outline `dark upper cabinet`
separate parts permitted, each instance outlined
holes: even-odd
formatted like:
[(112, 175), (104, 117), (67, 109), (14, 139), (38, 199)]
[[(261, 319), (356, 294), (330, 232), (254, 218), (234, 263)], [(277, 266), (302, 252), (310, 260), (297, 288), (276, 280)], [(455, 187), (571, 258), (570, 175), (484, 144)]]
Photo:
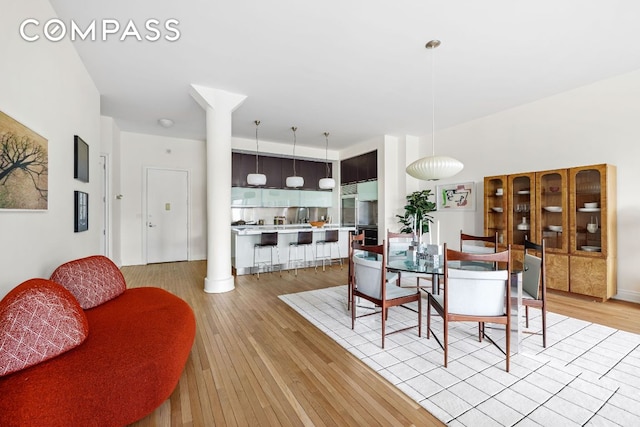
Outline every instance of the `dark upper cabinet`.
[(266, 175), (267, 179), (265, 187), (270, 188), (283, 188), (286, 177), (285, 172), (283, 169), (284, 159), (276, 157), (260, 156), (260, 171)]
[(255, 155), (246, 154), (240, 153), (232, 153), (232, 186), (237, 187), (243, 187), (248, 185), (246, 180), (249, 173), (255, 173)]
[(341, 184), (346, 184), (371, 180), (377, 179), (377, 150), (344, 160), (340, 163), (341, 172)]
[(361, 167), (359, 177), (359, 181), (364, 181), (373, 180), (377, 179), (377, 150), (370, 152), (363, 155), (363, 163)]
[[(265, 188), (286, 188), (286, 178), (293, 175), (293, 159), (267, 156), (259, 156), (258, 171), (266, 175), (267, 180)], [(325, 162), (296, 159), (296, 174), (304, 178), (304, 185), (300, 189), (313, 190), (318, 190), (318, 184), (320, 179), (326, 176), (326, 169)], [(242, 153), (232, 153), (232, 186), (237, 187), (241, 187), (248, 186), (246, 179), (247, 174), (256, 172), (255, 155)], [(329, 164), (329, 169), (331, 172), (331, 164)]]

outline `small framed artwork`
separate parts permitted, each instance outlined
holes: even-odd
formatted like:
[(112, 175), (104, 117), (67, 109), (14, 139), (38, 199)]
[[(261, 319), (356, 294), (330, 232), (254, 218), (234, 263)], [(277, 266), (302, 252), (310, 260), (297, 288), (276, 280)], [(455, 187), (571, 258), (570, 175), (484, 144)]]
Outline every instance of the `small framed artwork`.
[(437, 210), (448, 210), (452, 211), (463, 210), (475, 211), (475, 187), (474, 182), (467, 182), (465, 183), (438, 185), (436, 194), (437, 202)]
[(79, 180), (83, 182), (89, 182), (89, 145), (76, 134), (74, 137), (74, 178)]
[(78, 191), (74, 191), (74, 232), (80, 232), (88, 230), (88, 194), (84, 192)]

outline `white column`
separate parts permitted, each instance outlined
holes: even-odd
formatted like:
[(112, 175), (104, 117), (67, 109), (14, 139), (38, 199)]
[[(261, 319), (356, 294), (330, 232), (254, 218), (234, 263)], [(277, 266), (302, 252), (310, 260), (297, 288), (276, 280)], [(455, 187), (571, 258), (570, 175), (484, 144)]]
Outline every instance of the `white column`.
[(231, 272), (231, 239), (230, 235), (231, 213), (231, 144), (232, 112), (241, 105), (246, 96), (192, 84), (190, 94), (206, 112), (206, 149), (207, 171), (207, 274), (204, 285), (204, 291), (208, 293), (220, 293), (234, 290), (234, 278)]

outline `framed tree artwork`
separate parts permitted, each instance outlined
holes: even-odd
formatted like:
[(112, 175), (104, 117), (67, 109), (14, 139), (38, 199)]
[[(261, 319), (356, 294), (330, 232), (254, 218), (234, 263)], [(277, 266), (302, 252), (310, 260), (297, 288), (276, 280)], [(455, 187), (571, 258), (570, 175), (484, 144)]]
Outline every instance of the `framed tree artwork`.
[(38, 134), (6, 114), (0, 111), (0, 210), (48, 210), (48, 141)]

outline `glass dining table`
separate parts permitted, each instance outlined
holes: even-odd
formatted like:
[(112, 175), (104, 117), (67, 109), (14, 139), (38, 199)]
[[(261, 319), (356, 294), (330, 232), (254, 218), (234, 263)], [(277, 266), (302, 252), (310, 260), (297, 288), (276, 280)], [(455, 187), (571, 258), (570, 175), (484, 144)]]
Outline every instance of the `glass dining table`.
[[(387, 261), (387, 270), (391, 272), (398, 273), (407, 272), (431, 275), (432, 283), (432, 287), (431, 292), (435, 293), (439, 292), (439, 278), (444, 275), (444, 263), (441, 255), (438, 263), (429, 262), (427, 259), (418, 259), (414, 260), (406, 257), (396, 256)], [(521, 353), (522, 349), (523, 325), (522, 292), (522, 281), (521, 268), (512, 268), (512, 283), (517, 282), (517, 303), (511, 307), (512, 316), (515, 316), (515, 323), (513, 317), (511, 322), (515, 327), (512, 326), (512, 342), (518, 343), (512, 350), (513, 353)], [(449, 264), (450, 268), (469, 270), (478, 270), (483, 271), (495, 269), (494, 263), (471, 261), (451, 261)], [(423, 287), (419, 288), (424, 291)]]

